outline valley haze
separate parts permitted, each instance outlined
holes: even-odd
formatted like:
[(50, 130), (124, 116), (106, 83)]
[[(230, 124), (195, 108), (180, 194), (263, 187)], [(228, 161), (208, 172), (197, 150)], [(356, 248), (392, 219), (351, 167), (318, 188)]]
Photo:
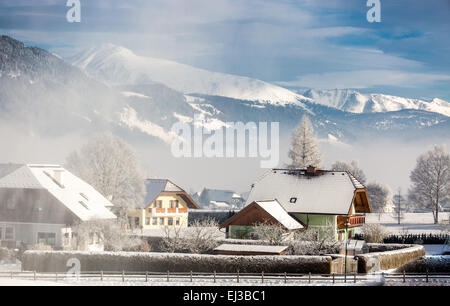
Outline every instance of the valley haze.
[(450, 144), (448, 133), (450, 129), (450, 103), (438, 98), (426, 100), (406, 98), (382, 94), (365, 94), (349, 89), (313, 90), (292, 90), (251, 78), (209, 71), (168, 60), (136, 55), (132, 50), (111, 44), (104, 44), (83, 52), (67, 61), (39, 48), (29, 47), (11, 37), (0, 36), (0, 54), (4, 60), (1, 67), (0, 136), (8, 149), (0, 152), (1, 162), (30, 163), (64, 163), (68, 153), (80, 148), (95, 132), (109, 131), (123, 138), (134, 147), (148, 177), (168, 177), (187, 187), (190, 192), (199, 191), (204, 187), (235, 190), (241, 192), (248, 191), (252, 183), (267, 170), (260, 168), (260, 158), (174, 158), (170, 152), (171, 126), (178, 122), (193, 123), (195, 114), (201, 116), (203, 127), (211, 131), (221, 129), (228, 122), (280, 122), (280, 167), (286, 166), (291, 133), (304, 113), (310, 117), (318, 137), (324, 160), (324, 168), (329, 168), (335, 160), (351, 161), (357, 160), (370, 181), (377, 181), (388, 184), (393, 190), (400, 186), (406, 191), (409, 185), (409, 173), (414, 166), (416, 157), (434, 144)]

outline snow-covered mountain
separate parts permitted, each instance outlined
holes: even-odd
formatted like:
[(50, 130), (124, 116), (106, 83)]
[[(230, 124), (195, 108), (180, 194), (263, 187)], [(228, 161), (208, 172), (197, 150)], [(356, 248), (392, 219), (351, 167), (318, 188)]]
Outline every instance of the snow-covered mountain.
[(220, 96), (243, 100), (250, 100), (276, 104), (299, 103), (298, 100), (308, 100), (299, 94), (284, 88), (255, 79), (223, 73), (212, 72), (172, 61), (136, 55), (131, 50), (110, 44), (106, 44), (96, 48), (92, 48), (72, 58), (71, 62), (76, 66), (84, 70), (89, 75), (110, 85), (136, 85), (152, 83), (160, 83), (185, 94), (193, 93)]
[(310, 90), (298, 91), (303, 95), (310, 98), (315, 103), (335, 108), (343, 111), (355, 113), (363, 113), (386, 112), (396, 111), (406, 109), (413, 109), (439, 113), (450, 117), (450, 103), (441, 99), (435, 98), (430, 101), (417, 99), (405, 98), (396, 96), (381, 94), (363, 94), (353, 90), (344, 89), (324, 90)]
[[(403, 98), (395, 97), (389, 101), (400, 101), (400, 107), (393, 103), (374, 101), (379, 95), (371, 95), (369, 103), (367, 97), (356, 92), (339, 92), (340, 98), (319, 99), (327, 95), (314, 94), (310, 91), (304, 93), (308, 98), (277, 86), (253, 79), (211, 72), (172, 62), (141, 57), (121, 47), (107, 46), (86, 52), (75, 61), (78, 68), (41, 48), (25, 47), (23, 43), (6, 36), (0, 36), (0, 125), (32, 135), (55, 137), (82, 133), (84, 137), (95, 132), (109, 131), (117, 134), (139, 146), (143, 144), (169, 144), (176, 136), (170, 131), (173, 124), (180, 121), (203, 126), (210, 131), (226, 126), (226, 122), (280, 122), (280, 138), (288, 140), (293, 129), (305, 113), (310, 116), (319, 137), (339, 142), (351, 143), (362, 138), (370, 139), (395, 138), (410, 139), (427, 138), (432, 136), (449, 138), (450, 118), (445, 112), (448, 102), (437, 100), (423, 106), (418, 102), (411, 101), (410, 108)], [(193, 122), (194, 114), (200, 115), (202, 122)]]

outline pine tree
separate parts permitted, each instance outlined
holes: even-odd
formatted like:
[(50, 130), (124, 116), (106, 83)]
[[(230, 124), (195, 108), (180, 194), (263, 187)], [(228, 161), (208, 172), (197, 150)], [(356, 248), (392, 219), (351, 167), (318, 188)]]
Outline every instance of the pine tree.
[(309, 166), (321, 167), (321, 155), (318, 148), (314, 131), (311, 122), (305, 114), (302, 118), (300, 123), (294, 131), (292, 135), (291, 148), (288, 154), (292, 162), (289, 166), (291, 168), (297, 168), (304, 169)]

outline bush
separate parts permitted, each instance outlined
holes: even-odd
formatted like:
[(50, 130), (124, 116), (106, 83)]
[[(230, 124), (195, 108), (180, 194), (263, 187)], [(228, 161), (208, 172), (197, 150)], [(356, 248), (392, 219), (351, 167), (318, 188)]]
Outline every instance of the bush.
[(363, 234), (364, 240), (368, 243), (382, 243), (387, 235), (387, 233), (384, 227), (378, 224), (364, 224), (361, 229)]
[(68, 268), (66, 265), (68, 260), (76, 257), (80, 262), (81, 271), (126, 271), (173, 272), (201, 272), (234, 273), (238, 270), (243, 273), (259, 273), (263, 271), (267, 273), (314, 273), (327, 274), (331, 272), (331, 256), (232, 256), (224, 255), (160, 253), (108, 252), (54, 251), (50, 252), (42, 251), (26, 251), (23, 257), (22, 266), (25, 271), (50, 272), (66, 272)]
[(53, 250), (52, 246), (41, 243), (37, 243), (39, 244), (36, 244), (32, 246), (31, 246), (30, 250), (43, 251), (49, 251)]
[(11, 259), (11, 255), (10, 251), (6, 248), (1, 248), (0, 246), (0, 261), (7, 261)]
[(206, 219), (202, 220), (194, 220), (190, 226), (186, 228), (174, 227), (164, 227), (165, 234), (160, 247), (162, 251), (172, 253), (176, 252), (181, 253), (208, 254), (212, 253), (214, 248), (219, 245), (218, 239), (222, 236), (218, 231), (218, 223), (213, 219)]

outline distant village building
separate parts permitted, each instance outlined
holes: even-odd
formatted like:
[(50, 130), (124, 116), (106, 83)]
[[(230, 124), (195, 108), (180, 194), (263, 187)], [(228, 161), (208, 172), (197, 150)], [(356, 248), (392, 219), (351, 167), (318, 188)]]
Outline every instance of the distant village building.
[(157, 229), (166, 226), (172, 227), (176, 226), (181, 227), (187, 227), (189, 209), (197, 209), (201, 207), (194, 201), (188, 193), (168, 179), (146, 179), (146, 193), (144, 201), (141, 206), (128, 212), (129, 223), (132, 228), (145, 229)]
[[(91, 186), (65, 169), (58, 165), (26, 164), (0, 164), (0, 243), (9, 247), (31, 246), (37, 244), (49, 245), (55, 248), (70, 247), (73, 238), (71, 226), (84, 221), (111, 219), (117, 218), (108, 208), (114, 205), (104, 197)], [(92, 241), (88, 242), (87, 249), (102, 249), (102, 242), (95, 239), (96, 235), (92, 235)]]
[(245, 203), (245, 199), (240, 195), (231, 190), (227, 190), (213, 189), (204, 188), (201, 193), (197, 193), (193, 196), (198, 202), (203, 209), (222, 210), (237, 210), (242, 208)]
[[(305, 228), (315, 230), (319, 236), (330, 230), (336, 240), (343, 240), (354, 237), (355, 227), (362, 226), (365, 222), (365, 213), (370, 213), (371, 209), (365, 187), (354, 177), (349, 172), (318, 170), (313, 167), (303, 170), (281, 169), (273, 169), (267, 172), (264, 176), (254, 183), (246, 203), (256, 208), (255, 203), (272, 203), (274, 211), (282, 209), (291, 217)], [(243, 209), (220, 226), (226, 227), (230, 238), (242, 238), (243, 232), (248, 239), (252, 234), (252, 227), (256, 221), (276, 219), (282, 224), (280, 217), (286, 214), (277, 215), (272, 213), (270, 218), (262, 215), (256, 219), (247, 209)], [(259, 205), (258, 211), (271, 211)]]

